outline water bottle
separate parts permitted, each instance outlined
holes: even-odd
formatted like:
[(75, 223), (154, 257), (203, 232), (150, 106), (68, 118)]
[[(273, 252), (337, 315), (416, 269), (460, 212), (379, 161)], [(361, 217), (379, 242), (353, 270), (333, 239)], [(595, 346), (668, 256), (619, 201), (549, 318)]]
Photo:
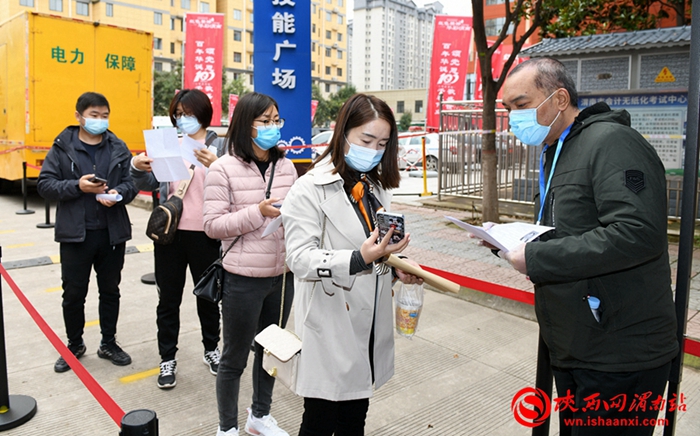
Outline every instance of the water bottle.
[(599, 314), (600, 300), (596, 297), (592, 296), (588, 296), (588, 298), (587, 299), (592, 313), (598, 323), (600, 323), (600, 312)]

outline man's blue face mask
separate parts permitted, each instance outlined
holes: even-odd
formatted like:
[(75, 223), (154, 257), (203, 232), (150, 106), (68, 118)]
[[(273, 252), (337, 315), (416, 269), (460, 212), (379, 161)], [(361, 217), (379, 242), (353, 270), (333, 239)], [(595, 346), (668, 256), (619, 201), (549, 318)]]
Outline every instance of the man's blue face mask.
[(511, 130), (518, 139), (525, 144), (531, 146), (538, 146), (542, 144), (550, 131), (551, 127), (561, 114), (561, 110), (549, 126), (544, 126), (539, 123), (537, 117), (537, 110), (557, 92), (555, 91), (535, 108), (516, 110), (512, 110), (509, 115), (509, 122)]

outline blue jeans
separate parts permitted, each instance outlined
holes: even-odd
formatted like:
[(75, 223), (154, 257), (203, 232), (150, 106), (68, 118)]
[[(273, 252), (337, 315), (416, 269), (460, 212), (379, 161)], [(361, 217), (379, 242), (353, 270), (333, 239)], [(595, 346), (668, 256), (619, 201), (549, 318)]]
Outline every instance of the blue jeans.
[[(226, 272), (222, 300), (223, 349), (216, 381), (216, 387), (219, 417), (219, 425), (222, 431), (227, 431), (232, 428), (238, 428), (238, 400), (241, 376), (246, 366), (251, 344), (256, 334), (268, 326), (279, 323), (283, 276), (259, 278), (242, 276)], [(275, 379), (262, 369), (263, 348), (255, 342), (255, 356), (252, 374), (253, 382), (253, 400), (251, 409), (254, 416), (259, 418), (269, 414), (272, 400), (272, 395)], [(293, 274), (289, 271), (286, 278), (283, 326), (285, 326), (290, 312), (294, 294)]]

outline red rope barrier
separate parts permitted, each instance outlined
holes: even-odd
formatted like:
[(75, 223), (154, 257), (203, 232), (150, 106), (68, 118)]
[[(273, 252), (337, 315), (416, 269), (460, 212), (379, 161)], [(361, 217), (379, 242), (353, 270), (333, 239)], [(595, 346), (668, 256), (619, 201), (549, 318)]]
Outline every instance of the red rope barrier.
[(39, 171), (43, 168), (35, 166), (28, 163), (25, 165), (29, 168), (33, 168), (31, 169), (39, 170)]
[(15, 283), (2, 264), (0, 264), (0, 273), (39, 328), (59, 353), (65, 360), (81, 381), (97, 401), (119, 427), (121, 424), (121, 419), (125, 414), (121, 407), (117, 404), (71, 352), (38, 312), (18, 287)]
[[(422, 268), (437, 275), (454, 282), (461, 286), (512, 300), (517, 301), (531, 305), (534, 305), (534, 293), (524, 291), (460, 275), (430, 267), (421, 265)], [(686, 337), (684, 350), (686, 353), (700, 358), (700, 342)]]

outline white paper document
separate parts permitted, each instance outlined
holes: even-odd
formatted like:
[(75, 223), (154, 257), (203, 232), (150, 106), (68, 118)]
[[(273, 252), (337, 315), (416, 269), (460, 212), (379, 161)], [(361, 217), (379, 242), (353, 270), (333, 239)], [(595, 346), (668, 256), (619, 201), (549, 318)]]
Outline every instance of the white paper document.
[(169, 182), (189, 179), (190, 175), (181, 153), (177, 132), (175, 128), (168, 128), (164, 129), (143, 130), (148, 157), (154, 160), (151, 164), (152, 169), (155, 176), (159, 182)]
[(262, 237), (265, 237), (273, 233), (279, 228), (282, 223), (282, 214), (271, 221), (263, 232)]
[(530, 242), (546, 232), (555, 229), (551, 227), (519, 222), (503, 224), (498, 224), (487, 230), (482, 227), (471, 225), (453, 217), (445, 216), (445, 218), (477, 237), (505, 252), (509, 251), (524, 243)]
[(199, 161), (197, 159), (194, 153), (194, 150), (200, 150), (205, 148), (205, 145), (197, 141), (186, 135), (182, 139), (181, 147), (180, 147), (182, 156), (184, 159), (198, 167), (205, 168), (203, 164)]
[(105, 193), (103, 194), (96, 194), (96, 199), (102, 199), (110, 201), (114, 201), (118, 202), (122, 200), (123, 197), (119, 194), (111, 194)]

